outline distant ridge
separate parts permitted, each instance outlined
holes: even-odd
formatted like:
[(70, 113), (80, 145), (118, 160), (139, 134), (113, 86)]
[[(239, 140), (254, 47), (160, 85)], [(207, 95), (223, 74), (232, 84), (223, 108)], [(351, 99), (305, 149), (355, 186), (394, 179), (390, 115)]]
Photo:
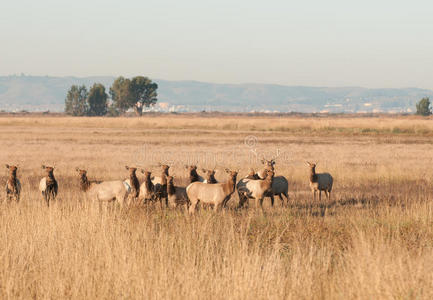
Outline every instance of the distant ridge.
[[(220, 84), (192, 81), (172, 81), (152, 79), (159, 84), (158, 95), (158, 103), (169, 103), (162, 108), (171, 107), (171, 111), (217, 111), (240, 112), (258, 111), (305, 112), (319, 112), (323, 111), (336, 112), (413, 112), (416, 102), (423, 97), (433, 97), (433, 91), (419, 88), (385, 89), (371, 89), (359, 87), (321, 87), (289, 86), (269, 84)], [(69, 76), (65, 77), (33, 76), (17, 75), (19, 76), (0, 76), (0, 109), (8, 111), (26, 110), (31, 111), (63, 111), (65, 97), (68, 89), (74, 84), (90, 86), (94, 83), (103, 83), (108, 90), (115, 78), (110, 76), (83, 77), (83, 78)]]

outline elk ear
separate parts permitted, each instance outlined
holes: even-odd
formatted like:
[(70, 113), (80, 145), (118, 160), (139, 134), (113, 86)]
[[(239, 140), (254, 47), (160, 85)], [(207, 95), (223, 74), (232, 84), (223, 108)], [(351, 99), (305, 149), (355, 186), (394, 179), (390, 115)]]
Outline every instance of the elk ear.
[(5, 165), (8, 170), (10, 166), (7, 164)]
[(275, 165), (275, 160), (273, 158), (271, 161), (272, 166), (273, 165)]
[(228, 173), (230, 173), (230, 170), (227, 168), (225, 168), (225, 172)]
[(151, 180), (154, 180), (155, 179), (154, 175), (152, 178), (151, 176)]
[(42, 169), (45, 169), (47, 167), (44, 165), (42, 165)]

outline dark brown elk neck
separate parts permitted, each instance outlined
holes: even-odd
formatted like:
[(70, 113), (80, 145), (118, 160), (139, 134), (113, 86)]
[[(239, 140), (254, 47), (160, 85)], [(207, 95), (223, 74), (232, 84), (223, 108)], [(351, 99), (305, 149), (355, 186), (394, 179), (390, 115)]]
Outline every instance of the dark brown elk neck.
[(134, 191), (136, 195), (137, 197), (139, 192), (139, 187), (140, 187), (138, 179), (135, 172), (132, 172), (130, 175), (130, 179), (131, 187)]
[(311, 168), (310, 173), (310, 182), (317, 182), (318, 178), (318, 177), (315, 171), (315, 167), (313, 168)]
[(148, 174), (145, 179), (145, 186), (148, 191), (152, 189), (153, 188), (153, 184), (151, 180), (151, 174)]
[(89, 189), (91, 184), (90, 183), (88, 180), (87, 176), (85, 175), (81, 175), (80, 180), (80, 189), (83, 191), (87, 191)]
[(199, 181), (199, 177), (197, 171), (194, 169), (190, 171), (190, 177), (189, 175), (190, 180), (190, 184), (191, 183), (198, 181)]
[(8, 180), (11, 184), (15, 185), (17, 180), (16, 173), (16, 171), (11, 171), (13, 172), (10, 172)]
[(177, 192), (176, 191), (174, 184), (172, 182), (168, 182), (167, 185), (167, 194), (169, 195), (173, 195)]
[(47, 177), (46, 182), (47, 186), (50, 185), (54, 185), (56, 182), (56, 180), (53, 173), (51, 172), (49, 173), (47, 173), (46, 179)]

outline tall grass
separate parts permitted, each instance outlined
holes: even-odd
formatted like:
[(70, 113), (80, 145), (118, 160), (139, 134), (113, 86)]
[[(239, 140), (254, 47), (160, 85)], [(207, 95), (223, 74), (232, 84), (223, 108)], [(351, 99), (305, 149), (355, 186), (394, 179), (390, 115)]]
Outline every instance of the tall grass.
[[(34, 124), (27, 120), (0, 119), (1, 163), (19, 163), (18, 175), (23, 187), (21, 203), (0, 204), (0, 298), (145, 299), (383, 299), (431, 299), (433, 295), (433, 192), (431, 166), (433, 159), (430, 138), (410, 134), (360, 137), (343, 136), (338, 133), (323, 136), (311, 134), (297, 136), (285, 131), (254, 132), (258, 142), (252, 147), (244, 144), (245, 132), (220, 130), (210, 132), (174, 129), (147, 130), (128, 126), (141, 121), (116, 119), (118, 123), (110, 123), (105, 119), (46, 118), (48, 124)], [(281, 207), (278, 200), (272, 209), (267, 199), (263, 214), (251, 203), (249, 209), (234, 210), (238, 200), (235, 195), (229, 203), (229, 208), (218, 213), (202, 209), (193, 217), (180, 210), (161, 210), (158, 205), (123, 209), (111, 205), (101, 208), (87, 201), (79, 191), (75, 167), (89, 169), (89, 179), (120, 179), (128, 177), (124, 165), (139, 164), (155, 173), (159, 170), (155, 162), (168, 156), (173, 160), (172, 171), (179, 182), (186, 182), (184, 164), (196, 162), (201, 166), (214, 167), (213, 156), (218, 155), (217, 170), (223, 167), (240, 168), (240, 177), (248, 172), (250, 166), (259, 167), (258, 162), (250, 159), (253, 149), (255, 154), (268, 149), (271, 156), (279, 150), (289, 155), (277, 157), (276, 173), (289, 178), (289, 207)], [(312, 203), (305, 160), (319, 161), (318, 171), (329, 171), (335, 177), (335, 187), (330, 201)], [(59, 184), (59, 199), (47, 209), (36, 190), (42, 174), (41, 163), (56, 164), (55, 174)], [(210, 155), (208, 160), (194, 161), (198, 152)], [(217, 128), (226, 121), (208, 120), (210, 126)], [(0, 178), (0, 184), (6, 183), (6, 169)], [(261, 123), (259, 119), (246, 119), (242, 122)], [(368, 125), (377, 129), (382, 119)], [(217, 180), (224, 180), (223, 172), (217, 172)], [(168, 120), (153, 118), (158, 125)]]

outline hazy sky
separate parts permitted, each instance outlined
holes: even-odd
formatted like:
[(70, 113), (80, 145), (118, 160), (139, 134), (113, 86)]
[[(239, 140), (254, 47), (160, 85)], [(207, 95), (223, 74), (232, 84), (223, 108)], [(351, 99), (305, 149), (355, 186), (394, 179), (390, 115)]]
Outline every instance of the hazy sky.
[(53, 0), (1, 0), (0, 5), (0, 75), (19, 74), (63, 76), (119, 75), (130, 76), (141, 74), (156, 78), (175, 80), (194, 80), (227, 83), (241, 83), (250, 82), (295, 85), (387, 87), (420, 87), (433, 89), (433, 5), (432, 1), (344, 0), (303, 1), (251, 0), (177, 0), (125, 1)]

